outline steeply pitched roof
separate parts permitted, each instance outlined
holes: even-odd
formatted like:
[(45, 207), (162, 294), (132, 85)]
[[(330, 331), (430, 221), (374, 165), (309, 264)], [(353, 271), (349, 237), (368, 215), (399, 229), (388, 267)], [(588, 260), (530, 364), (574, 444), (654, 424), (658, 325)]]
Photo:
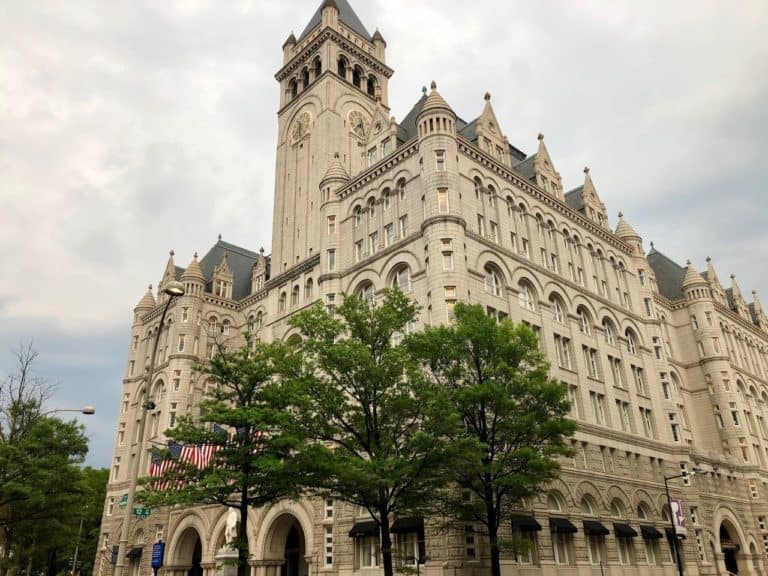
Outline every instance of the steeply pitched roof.
[(660, 293), (667, 298), (671, 300), (676, 300), (683, 297), (681, 286), (687, 270), (663, 254), (652, 248), (647, 255), (647, 260), (654, 272)]
[(583, 189), (583, 185), (568, 192), (564, 195), (565, 202), (573, 209), (580, 212), (584, 211)]
[[(350, 5), (347, 0), (334, 0), (339, 10), (339, 20), (355, 32), (370, 42), (372, 38)], [(299, 37), (298, 42), (300, 42), (308, 33), (321, 24), (322, 18), (322, 12), (327, 0), (323, 0), (305, 29)]]
[(233, 300), (239, 300), (248, 296), (251, 291), (251, 284), (252, 268), (261, 257), (259, 254), (232, 244), (219, 240), (200, 261), (200, 265), (209, 287), (212, 280), (215, 268), (220, 264), (223, 257), (226, 252), (229, 267), (234, 277), (232, 291)]
[(531, 180), (535, 179), (535, 164), (536, 154), (534, 154), (514, 166), (515, 170), (517, 171), (527, 179)]
[(417, 124), (416, 120), (424, 105), (428, 97), (425, 91), (399, 125), (398, 130), (398, 136), (404, 142), (418, 135)]
[(462, 127), (457, 125), (458, 132), (468, 140), (473, 143), (477, 138), (477, 118), (476, 118)]

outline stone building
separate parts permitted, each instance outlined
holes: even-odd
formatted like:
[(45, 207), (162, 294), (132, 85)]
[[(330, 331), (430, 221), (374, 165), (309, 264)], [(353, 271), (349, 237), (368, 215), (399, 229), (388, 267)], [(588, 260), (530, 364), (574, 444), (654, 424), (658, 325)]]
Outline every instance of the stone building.
[[(669, 481), (673, 499), (682, 501), (688, 537), (682, 541), (686, 574), (766, 574), (768, 543), (768, 318), (755, 294), (748, 304), (733, 276), (729, 289), (722, 286), (711, 260), (702, 272), (690, 263), (682, 267), (652, 247), (646, 253), (641, 237), (621, 215), (613, 230), (588, 168), (582, 185), (568, 192), (540, 134), (536, 153), (528, 157), (506, 139), (487, 93), (475, 120), (463, 121), (432, 85), (398, 123), (388, 108), (388, 82), (394, 71), (386, 64), (386, 42), (378, 30), (371, 35), (346, 0), (324, 0), (298, 39), (292, 33), (283, 45), (283, 67), (275, 74), (281, 90), (271, 256), (218, 241), (203, 258), (178, 268), (172, 252), (158, 288), (178, 278), (187, 292), (173, 303), (161, 338), (153, 381), (148, 391), (144, 376), (162, 305), (150, 289), (135, 307), (96, 574), (111, 574), (108, 551), (119, 538), (132, 459), (140, 456), (141, 475), (148, 473), (147, 445), (164, 440), (163, 432), (180, 414), (192, 414), (207, 389), (192, 368), (219, 343), (237, 347), (249, 325), (262, 340), (290, 339), (289, 316), (319, 300), (332, 308), (346, 292), (377, 300), (383, 287), (397, 284), (423, 306), (419, 326), (447, 322), (456, 300), (482, 303), (491, 315), (531, 325), (552, 362), (552, 374), (567, 384), (579, 429), (573, 441), (577, 457), (564, 463), (562, 478), (523, 507), (507, 527), (533, 543), (528, 554), (502, 556), (505, 575), (677, 575), (663, 478), (699, 469), (702, 473)], [(364, 515), (342, 502), (282, 502), (251, 512), (252, 576), (360, 576), (380, 573), (376, 544)], [(223, 543), (226, 509), (204, 507), (153, 511), (149, 518), (132, 518), (126, 573), (148, 574), (150, 544), (161, 538), (167, 542), (165, 575), (214, 574), (214, 556)], [(489, 563), (482, 536), (470, 525), (458, 525), (454, 534), (438, 533), (425, 523), (402, 520), (393, 527), (399, 565), (433, 576), (474, 576), (487, 573)], [(145, 446), (136, 443), (141, 406), (148, 397), (157, 405), (148, 415)]]

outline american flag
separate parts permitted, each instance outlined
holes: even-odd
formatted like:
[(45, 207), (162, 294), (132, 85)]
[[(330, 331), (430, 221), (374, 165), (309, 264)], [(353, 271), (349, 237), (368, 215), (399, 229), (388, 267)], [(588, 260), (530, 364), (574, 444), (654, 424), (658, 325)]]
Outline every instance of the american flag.
[(174, 468), (182, 453), (184, 447), (180, 444), (174, 442), (169, 445), (170, 458), (164, 458), (161, 452), (155, 452), (152, 454), (150, 468), (149, 472), (151, 477), (159, 479), (152, 483), (155, 489), (164, 490), (170, 487), (170, 482), (163, 479), (165, 472)]

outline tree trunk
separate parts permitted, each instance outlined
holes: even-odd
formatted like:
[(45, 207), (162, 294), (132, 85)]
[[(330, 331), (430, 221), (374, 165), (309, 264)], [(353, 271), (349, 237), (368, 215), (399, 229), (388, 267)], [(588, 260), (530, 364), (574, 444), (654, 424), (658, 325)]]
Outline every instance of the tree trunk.
[(384, 509), (379, 511), (380, 517), (380, 537), (382, 557), (384, 572), (384, 576), (393, 576), (392, 547), (388, 510)]
[(494, 496), (492, 488), (492, 480), (489, 473), (484, 473), (485, 494), (484, 496), (486, 509), (487, 525), (490, 550), (491, 564), (491, 576), (501, 576), (500, 565), (500, 551), (498, 539), (497, 504), (494, 500)]
[(241, 492), (241, 498), (239, 510), (240, 512), (240, 522), (238, 532), (238, 576), (249, 576), (249, 566), (248, 562), (249, 556), (248, 529), (248, 509), (249, 507), (247, 482), (244, 482)]

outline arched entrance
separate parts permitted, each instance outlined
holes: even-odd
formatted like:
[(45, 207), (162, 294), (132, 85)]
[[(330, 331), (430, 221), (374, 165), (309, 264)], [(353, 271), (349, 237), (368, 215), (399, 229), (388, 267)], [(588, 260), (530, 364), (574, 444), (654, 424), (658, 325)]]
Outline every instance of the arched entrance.
[(307, 551), (305, 534), (297, 518), (289, 513), (282, 513), (274, 519), (269, 529), (268, 536), (265, 543), (264, 558), (280, 562), (280, 571), (279, 576), (308, 576), (309, 568), (306, 559)]
[(179, 537), (177, 549), (174, 560), (174, 564), (187, 570), (187, 576), (203, 576), (203, 569), (201, 564), (203, 553), (202, 542), (198, 531), (192, 527), (187, 527)]
[(720, 547), (722, 551), (726, 570), (730, 573), (735, 574), (739, 574), (739, 566), (737, 556), (739, 552), (739, 546), (737, 542), (738, 537), (733, 527), (729, 528), (725, 520), (720, 524), (719, 535)]

